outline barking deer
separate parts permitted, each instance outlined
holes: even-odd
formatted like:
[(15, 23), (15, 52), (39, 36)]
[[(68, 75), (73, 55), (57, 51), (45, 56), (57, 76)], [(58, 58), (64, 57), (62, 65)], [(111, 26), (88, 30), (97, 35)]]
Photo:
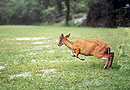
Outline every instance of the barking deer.
[[(113, 60), (114, 56), (114, 53), (112, 52), (110, 52), (110, 48), (108, 44), (100, 40), (92, 39), (86, 39), (78, 40), (73, 42), (68, 40), (68, 39), (70, 36), (70, 34), (69, 34), (65, 36), (62, 34), (61, 35), (59, 39), (59, 43), (58, 46), (62, 46), (63, 44), (67, 46), (71, 51), (72, 49), (72, 56), (75, 57), (76, 57), (81, 60), (85, 60), (81, 58), (80, 59), (79, 54), (87, 56), (94, 56), (98, 58), (107, 58), (107, 61), (104, 67), (104, 69), (106, 69), (108, 65), (109, 61), (110, 61), (109, 67), (113, 66), (112, 65)], [(73, 54), (75, 53), (76, 55)]]

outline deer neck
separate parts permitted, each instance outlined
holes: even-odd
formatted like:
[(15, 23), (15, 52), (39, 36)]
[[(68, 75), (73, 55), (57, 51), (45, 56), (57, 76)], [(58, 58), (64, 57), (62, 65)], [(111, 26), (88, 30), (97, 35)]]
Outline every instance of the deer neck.
[(64, 39), (64, 44), (70, 49), (72, 49), (72, 45), (74, 43), (68, 40), (69, 39)]

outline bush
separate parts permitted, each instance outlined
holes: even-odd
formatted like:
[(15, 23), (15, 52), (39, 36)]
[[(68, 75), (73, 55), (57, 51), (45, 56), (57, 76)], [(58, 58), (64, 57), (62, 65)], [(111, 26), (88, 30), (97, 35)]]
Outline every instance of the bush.
[(93, 4), (93, 3), (89, 5), (90, 10), (89, 10), (86, 23), (87, 26), (98, 27), (110, 27), (111, 28), (116, 27), (115, 21), (113, 13), (113, 6), (112, 6), (110, 1), (106, 0), (101, 0), (98, 2)]
[(116, 11), (117, 15), (117, 20), (116, 23), (117, 21), (117, 26), (127, 27), (130, 26), (130, 15), (129, 17), (130, 13), (130, 8), (121, 8)]
[(41, 18), (44, 24), (44, 21), (46, 24), (46, 22), (50, 23), (54, 23), (56, 20), (56, 15), (58, 15), (58, 14), (55, 9), (54, 7), (50, 7), (47, 9), (42, 11), (42, 17)]
[(99, 2), (89, 4), (89, 9), (90, 7), (88, 14), (86, 22), (85, 23), (84, 21), (85, 25), (93, 27), (107, 27), (111, 28), (119, 26), (130, 26), (130, 15), (129, 17), (130, 11), (130, 7), (126, 7), (127, 2), (128, 3), (130, 4), (130, 1), (128, 0), (99, 0)]

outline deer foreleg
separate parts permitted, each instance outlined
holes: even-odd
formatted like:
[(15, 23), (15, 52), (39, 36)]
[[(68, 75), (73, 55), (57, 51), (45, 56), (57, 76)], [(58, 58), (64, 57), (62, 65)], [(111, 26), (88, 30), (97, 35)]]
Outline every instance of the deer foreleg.
[(77, 58), (81, 60), (85, 60), (83, 59), (78, 56), (80, 53), (80, 49), (78, 47), (76, 50), (75, 48), (76, 56)]
[(77, 56), (73, 54), (76, 52), (72, 51), (72, 57), (76, 57)]

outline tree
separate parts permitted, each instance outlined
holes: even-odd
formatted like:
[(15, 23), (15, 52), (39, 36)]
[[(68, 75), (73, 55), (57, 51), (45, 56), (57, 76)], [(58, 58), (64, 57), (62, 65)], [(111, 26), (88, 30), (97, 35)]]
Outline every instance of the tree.
[[(69, 26), (70, 14), (70, 12), (73, 16), (73, 14), (83, 12), (81, 11), (85, 9), (83, 9), (85, 5), (85, 2), (92, 1), (90, 0), (0, 0), (0, 24), (26, 24), (43, 23), (49, 23), (47, 24), (57, 23), (65, 19), (65, 25)], [(71, 5), (71, 9), (70, 7)]]
[(66, 15), (65, 24), (67, 26), (69, 26), (69, 22), (70, 12), (70, 1), (69, 0), (65, 0), (66, 11)]
[(100, 0), (100, 1), (93, 4), (89, 5), (90, 10), (89, 10), (87, 18), (87, 23), (86, 21), (87, 26), (96, 27), (108, 27), (113, 28), (111, 27), (116, 27), (115, 15), (114, 14), (112, 2), (114, 0), (109, 1), (111, 0)]
[(56, 0), (56, 3), (59, 16), (63, 15), (62, 14), (62, 10), (63, 8), (62, 4), (62, 0)]
[(130, 11), (130, 1), (128, 0), (99, 0), (99, 1), (95, 3), (89, 4), (89, 10), (87, 18), (86, 23), (87, 26), (96, 27), (107, 27), (111, 28), (119, 26), (130, 26), (130, 15), (129, 17)]

